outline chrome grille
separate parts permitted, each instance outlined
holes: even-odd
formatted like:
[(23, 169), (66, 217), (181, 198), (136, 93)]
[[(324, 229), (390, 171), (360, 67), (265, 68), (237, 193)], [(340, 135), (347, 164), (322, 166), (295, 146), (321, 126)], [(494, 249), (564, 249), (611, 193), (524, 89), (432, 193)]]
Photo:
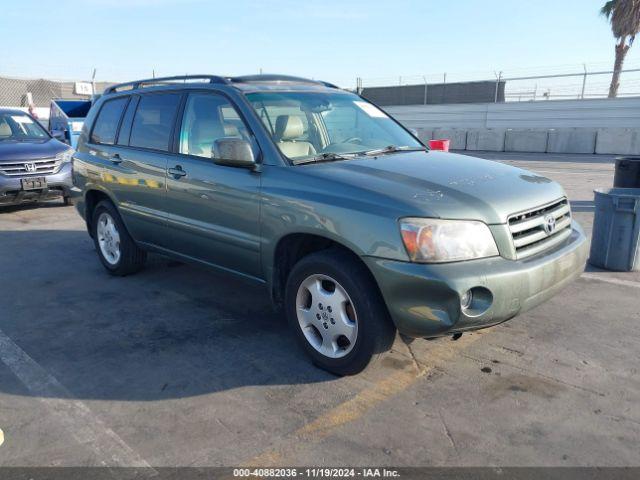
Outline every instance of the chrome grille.
[(54, 173), (60, 165), (60, 161), (55, 158), (49, 158), (33, 160), (9, 162), (5, 163), (0, 163), (0, 173), (9, 176), (41, 175)]
[[(512, 237), (517, 259), (523, 258), (536, 254), (559, 243), (568, 237), (571, 231), (571, 213), (568, 200), (564, 198), (551, 203), (525, 212), (511, 215), (508, 220), (508, 224)], [(555, 225), (553, 229), (545, 228), (546, 223)]]

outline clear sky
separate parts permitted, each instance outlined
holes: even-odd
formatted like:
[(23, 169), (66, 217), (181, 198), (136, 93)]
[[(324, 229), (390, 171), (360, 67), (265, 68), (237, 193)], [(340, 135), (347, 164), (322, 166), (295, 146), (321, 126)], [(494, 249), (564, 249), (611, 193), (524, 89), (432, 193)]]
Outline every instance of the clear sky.
[[(387, 1), (246, 0), (84, 0), (16, 1), (4, 0), (0, 17), (0, 27), (4, 40), (0, 55), (0, 75), (33, 76), (67, 79), (90, 78), (93, 67), (97, 69), (97, 79), (118, 81), (150, 76), (154, 68), (157, 75), (192, 73), (213, 73), (231, 75), (264, 72), (293, 74), (332, 81), (346, 87), (355, 86), (355, 77), (396, 79), (400, 76), (437, 75), (449, 71), (450, 78), (465, 77), (488, 78), (497, 69), (516, 75), (554, 71), (570, 65), (576, 69), (583, 63), (609, 70), (613, 62), (613, 40), (608, 23), (597, 13), (604, 0), (391, 0)], [(628, 55), (628, 66), (640, 65), (640, 42)]]

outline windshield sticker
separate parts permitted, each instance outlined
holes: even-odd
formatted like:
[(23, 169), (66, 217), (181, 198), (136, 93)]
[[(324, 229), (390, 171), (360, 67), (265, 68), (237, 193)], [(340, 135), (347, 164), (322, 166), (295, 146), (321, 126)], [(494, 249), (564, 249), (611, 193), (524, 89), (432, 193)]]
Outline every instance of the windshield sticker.
[(12, 115), (11, 118), (16, 122), (20, 124), (32, 124), (34, 123), (32, 119), (27, 116), (23, 115)]
[(369, 103), (361, 101), (354, 101), (354, 104), (361, 108), (365, 113), (371, 117), (378, 118), (388, 118), (386, 114), (373, 105)]

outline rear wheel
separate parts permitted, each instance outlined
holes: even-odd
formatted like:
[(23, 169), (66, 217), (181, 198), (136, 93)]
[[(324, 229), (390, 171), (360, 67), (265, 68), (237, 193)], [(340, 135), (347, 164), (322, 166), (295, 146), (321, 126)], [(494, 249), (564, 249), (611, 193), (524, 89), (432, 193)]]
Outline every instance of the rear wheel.
[(302, 259), (295, 265), (288, 278), (285, 296), (287, 316), (291, 327), (314, 363), (319, 367), (338, 375), (349, 375), (359, 373), (379, 354), (389, 349), (395, 336), (395, 329), (390, 319), (377, 287), (366, 267), (349, 253), (341, 250), (333, 249), (312, 254)]
[(102, 264), (110, 274), (121, 276), (128, 275), (139, 271), (143, 266), (146, 259), (146, 253), (137, 246), (127, 231), (115, 207), (109, 201), (102, 201), (95, 208), (92, 215), (92, 232), (95, 246)]

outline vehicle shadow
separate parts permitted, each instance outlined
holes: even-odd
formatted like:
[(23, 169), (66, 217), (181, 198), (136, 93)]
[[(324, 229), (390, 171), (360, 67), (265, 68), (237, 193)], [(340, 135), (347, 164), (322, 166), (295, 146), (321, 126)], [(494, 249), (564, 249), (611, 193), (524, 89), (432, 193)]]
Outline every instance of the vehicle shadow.
[(48, 200), (50, 201), (38, 202), (31, 202), (14, 205), (0, 205), (0, 215), (5, 214), (12, 213), (20, 211), (29, 210), (39, 209), (58, 208), (71, 208), (71, 205), (64, 205), (61, 200)]
[[(31, 230), (27, 231), (0, 231), (0, 269), (2, 273), (0, 330), (78, 398), (146, 401), (193, 396), (250, 385), (279, 385), (330, 381), (336, 378), (312, 366), (298, 346), (283, 317), (272, 310), (266, 288), (240, 279), (172, 261), (160, 256), (151, 256), (146, 268), (138, 274), (126, 277), (113, 277), (107, 274), (99, 262), (90, 237), (82, 230)], [(4, 382), (0, 375), (0, 392), (24, 395), (26, 390), (17, 382)]]

